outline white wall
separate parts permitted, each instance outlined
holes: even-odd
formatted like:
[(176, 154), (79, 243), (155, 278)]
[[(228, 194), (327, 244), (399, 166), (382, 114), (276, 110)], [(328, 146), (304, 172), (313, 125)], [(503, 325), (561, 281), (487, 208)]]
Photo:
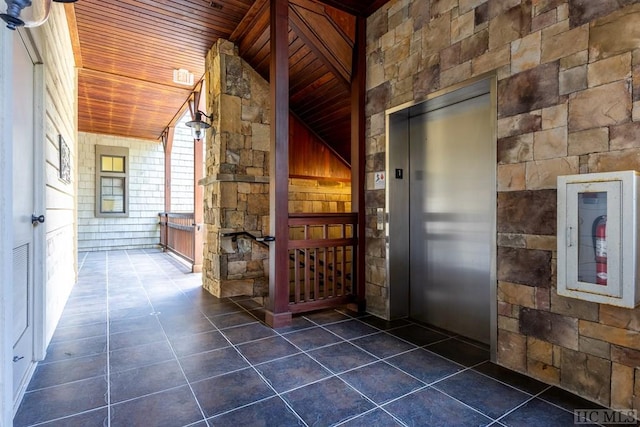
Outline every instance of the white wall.
[[(159, 219), (158, 214), (164, 210), (164, 157), (163, 148), (160, 142), (79, 132), (78, 139), (79, 167), (78, 212), (78, 252), (90, 251), (158, 247), (159, 243)], [(129, 147), (129, 217), (95, 218), (95, 145)]]
[(194, 141), (191, 135), (190, 129), (185, 125), (186, 121), (190, 120), (190, 114), (188, 110), (181, 120), (176, 124), (174, 134), (173, 147), (171, 157), (172, 166), (171, 171), (171, 212), (193, 212), (194, 206)]
[[(53, 6), (49, 20), (39, 29), (43, 46), (42, 57), (44, 66), (45, 94), (45, 106), (46, 110), (44, 126), (45, 133), (44, 146), (45, 199), (46, 233), (45, 241), (46, 277), (45, 301), (46, 325), (45, 337), (47, 344), (52, 336), (70, 292), (77, 279), (76, 234), (76, 212), (75, 199), (77, 180), (77, 134), (76, 130), (77, 94), (77, 79), (70, 36), (63, 7)], [(61, 135), (69, 148), (71, 156), (71, 180), (68, 184), (60, 179), (59, 170), (59, 135)]]

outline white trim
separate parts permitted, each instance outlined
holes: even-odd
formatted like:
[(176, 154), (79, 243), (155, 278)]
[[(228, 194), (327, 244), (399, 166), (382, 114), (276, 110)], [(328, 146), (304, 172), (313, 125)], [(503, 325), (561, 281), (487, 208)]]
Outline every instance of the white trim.
[[(13, 175), (12, 167), (13, 149), (12, 144), (4, 143), (0, 145), (0, 283), (6, 284), (13, 282), (13, 266), (12, 253), (13, 233), (12, 229), (13, 219), (12, 197), (13, 193), (12, 187)], [(0, 426), (12, 426), (13, 412), (13, 392), (12, 349), (12, 323), (13, 311), (12, 302), (13, 298), (11, 286), (3, 286), (0, 295), (0, 420)], [(0, 28), (0, 136), (2, 141), (12, 141), (13, 106), (13, 39), (16, 33)]]

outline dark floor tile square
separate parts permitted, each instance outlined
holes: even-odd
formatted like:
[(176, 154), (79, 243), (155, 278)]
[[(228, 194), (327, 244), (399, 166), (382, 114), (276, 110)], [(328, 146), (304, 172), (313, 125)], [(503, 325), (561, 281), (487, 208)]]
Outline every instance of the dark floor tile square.
[(344, 373), (340, 377), (366, 396), (378, 404), (382, 404), (418, 389), (424, 386), (422, 382), (383, 362), (379, 362)]
[(110, 334), (114, 334), (132, 331), (159, 328), (161, 326), (156, 316), (151, 314), (151, 311), (144, 310), (144, 312), (139, 316), (115, 319), (111, 318), (109, 329)]
[(28, 391), (44, 388), (99, 376), (104, 376), (107, 372), (107, 360), (106, 353), (105, 353), (51, 363), (39, 363), (28, 386)]
[(361, 350), (349, 343), (345, 342), (324, 347), (309, 352), (309, 355), (336, 374), (365, 365), (377, 360), (378, 359)]
[(158, 393), (145, 396), (113, 405), (111, 411), (111, 427), (152, 426), (157, 427), (182, 426), (194, 423), (204, 418), (188, 386), (183, 386), (178, 388), (168, 390)]
[(166, 337), (162, 329), (158, 326), (151, 328), (134, 330), (112, 334), (110, 336), (110, 344), (109, 346), (110, 350), (117, 350), (140, 345), (149, 344), (160, 341), (165, 341)]
[(243, 309), (234, 303), (228, 302), (218, 302), (216, 303), (211, 303), (207, 305), (200, 307), (200, 311), (205, 315), (209, 317), (225, 314), (229, 314), (235, 312), (239, 312)]
[(228, 341), (224, 338), (220, 332), (216, 331), (207, 332), (191, 335), (187, 335), (171, 338), (171, 344), (177, 356), (182, 357), (189, 355), (226, 347), (230, 345)]
[(234, 371), (246, 368), (250, 365), (238, 353), (233, 347), (226, 347), (225, 348), (197, 354), (181, 358), (179, 361), (186, 375), (190, 382), (198, 381), (208, 378), (225, 374)]
[(373, 403), (358, 393), (338, 378), (333, 377), (289, 392), (282, 396), (303, 419), (308, 425), (326, 426), (335, 424), (375, 408)]
[(282, 327), (276, 329), (278, 333), (283, 334), (287, 334), (291, 332), (297, 331), (310, 328), (316, 326), (316, 325), (305, 318), (301, 316), (293, 316), (292, 320), (290, 325)]
[(106, 335), (106, 322), (104, 323), (97, 323), (88, 325), (74, 326), (63, 328), (56, 328), (55, 332), (50, 343), (58, 343), (64, 341), (69, 341), (88, 338), (98, 337)]
[(396, 420), (388, 413), (381, 409), (376, 409), (352, 419), (340, 425), (342, 427), (385, 427), (402, 426), (402, 424)]
[(211, 322), (217, 327), (221, 329), (236, 326), (246, 325), (246, 324), (258, 322), (258, 320), (250, 314), (246, 312), (235, 312), (235, 313), (219, 315), (210, 317)]
[(66, 304), (64, 310), (63, 315), (74, 315), (85, 314), (95, 312), (105, 312), (107, 309), (107, 304), (105, 300), (95, 299), (69, 299)]
[(46, 363), (71, 359), (98, 354), (105, 353), (107, 350), (107, 342), (106, 335), (77, 340), (52, 343), (48, 346), (44, 362)]
[(99, 408), (106, 405), (107, 379), (103, 376), (66, 384), (25, 393), (23, 400), (14, 419), (14, 426), (25, 426), (52, 420)]
[(161, 323), (164, 331), (169, 338), (195, 334), (208, 331), (215, 330), (215, 326), (205, 317), (201, 316), (190, 318), (183, 320), (176, 321), (164, 319), (160, 316)]
[(400, 319), (389, 321), (373, 315), (363, 317), (359, 319), (362, 321), (372, 326), (382, 330), (387, 330), (403, 326), (410, 324), (408, 320), (404, 319)]
[(238, 350), (253, 364), (257, 364), (292, 355), (299, 352), (297, 348), (280, 336), (275, 336), (247, 343), (237, 346)]
[(467, 427), (478, 426), (486, 426), (493, 422), (492, 420), (448, 396), (438, 391), (431, 388), (427, 388), (416, 392), (388, 404), (384, 406), (385, 409), (407, 425), (414, 426), (463, 426)]
[(601, 409), (605, 407), (580, 397), (574, 394), (554, 386), (543, 392), (539, 397), (546, 401), (561, 407), (569, 411), (573, 411), (575, 409)]
[(121, 320), (134, 319), (134, 318), (150, 316), (154, 311), (153, 307), (149, 304), (137, 307), (121, 309), (109, 309), (109, 318), (112, 323)]
[(433, 387), (459, 400), (491, 418), (496, 419), (528, 400), (531, 396), (471, 370), (468, 370), (454, 375), (434, 385)]
[(274, 391), (267, 385), (253, 369), (249, 368), (243, 370), (193, 383), (192, 387), (199, 402), (207, 417), (211, 417), (228, 411), (275, 395)]
[(565, 427), (575, 425), (573, 413), (564, 410), (541, 400), (534, 398), (521, 407), (505, 416), (505, 417), (499, 420), (503, 424), (512, 427)]
[(238, 297), (231, 297), (231, 300), (235, 302), (238, 305), (246, 310), (251, 310), (262, 307), (262, 304), (261, 304), (254, 300), (250, 297), (242, 296)]
[[(100, 426), (108, 426), (108, 409), (104, 407), (99, 409), (74, 415), (49, 422), (43, 424), (39, 424), (39, 427), (77, 427)], [(19, 427), (15, 424), (14, 422), (14, 427)]]
[(291, 356), (283, 358), (256, 366), (256, 368), (269, 382), (276, 391), (280, 393), (318, 381), (332, 374), (304, 353)]
[(276, 335), (275, 331), (265, 325), (256, 323), (257, 324), (252, 324), (225, 329), (221, 332), (234, 344), (239, 344), (264, 338), (270, 337)]
[(284, 403), (279, 397), (273, 397), (230, 412), (208, 419), (209, 425), (213, 427), (244, 426), (270, 426), (287, 427), (304, 426), (304, 424)]
[(388, 332), (393, 335), (419, 346), (423, 346), (429, 344), (448, 338), (446, 335), (437, 332), (431, 329), (413, 324), (389, 330)]
[(68, 327), (73, 326), (88, 325), (96, 323), (102, 323), (106, 322), (107, 318), (107, 311), (102, 311), (100, 312), (94, 312), (82, 314), (70, 315), (62, 315), (57, 327)]
[(488, 350), (463, 342), (454, 338), (429, 345), (425, 347), (430, 351), (434, 352), (463, 365), (468, 366), (472, 366), (489, 360), (490, 356)]
[(322, 328), (323, 327), (315, 326), (314, 327), (295, 332), (289, 333), (283, 336), (288, 340), (298, 347), (305, 351), (328, 345), (337, 343), (342, 341), (342, 339)]
[(383, 332), (380, 332), (375, 334), (353, 340), (352, 343), (357, 346), (380, 358), (385, 358), (417, 348), (412, 344)]
[(548, 385), (525, 375), (516, 372), (487, 361), (474, 367), (473, 370), (481, 373), (530, 394), (537, 394), (549, 387)]
[(184, 385), (186, 381), (178, 363), (173, 360), (152, 365), (146, 366), (125, 371), (115, 372), (110, 375), (110, 383), (111, 401), (115, 403), (139, 397), (145, 395)]
[(313, 322), (317, 324), (326, 324), (333, 323), (350, 319), (350, 317), (344, 314), (338, 312), (334, 310), (325, 310), (312, 313), (305, 314), (304, 317)]
[(157, 363), (173, 359), (174, 355), (167, 341), (163, 341), (154, 343), (112, 351), (110, 353), (110, 364), (112, 373), (140, 367)]
[(349, 340), (368, 335), (378, 332), (378, 329), (356, 320), (350, 320), (326, 325), (325, 328), (344, 339)]
[(388, 359), (387, 362), (428, 384), (438, 381), (463, 369), (460, 365), (454, 363), (419, 347), (418, 349), (410, 351)]

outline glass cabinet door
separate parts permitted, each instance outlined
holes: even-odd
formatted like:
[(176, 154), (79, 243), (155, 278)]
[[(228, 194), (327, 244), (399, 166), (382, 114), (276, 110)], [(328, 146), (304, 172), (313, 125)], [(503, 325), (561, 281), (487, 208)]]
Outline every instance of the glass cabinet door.
[(569, 183), (566, 189), (566, 240), (566, 285), (567, 289), (621, 298), (622, 291), (621, 240), (621, 226), (622, 206), (621, 201), (622, 181), (604, 181), (603, 182)]

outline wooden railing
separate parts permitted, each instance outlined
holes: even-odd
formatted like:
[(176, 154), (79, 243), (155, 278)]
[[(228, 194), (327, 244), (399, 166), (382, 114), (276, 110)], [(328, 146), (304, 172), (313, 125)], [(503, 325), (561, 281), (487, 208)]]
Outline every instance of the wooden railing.
[(352, 213), (324, 214), (289, 214), (289, 237), (288, 246), (289, 258), (289, 305), (291, 313), (297, 313), (338, 306), (354, 302), (359, 290), (356, 288), (357, 232), (357, 213)]
[(194, 224), (194, 213), (170, 213), (164, 212), (159, 214), (160, 222), (160, 244), (165, 251), (169, 250), (184, 258), (193, 264), (195, 260), (195, 234), (198, 230), (196, 224)]

